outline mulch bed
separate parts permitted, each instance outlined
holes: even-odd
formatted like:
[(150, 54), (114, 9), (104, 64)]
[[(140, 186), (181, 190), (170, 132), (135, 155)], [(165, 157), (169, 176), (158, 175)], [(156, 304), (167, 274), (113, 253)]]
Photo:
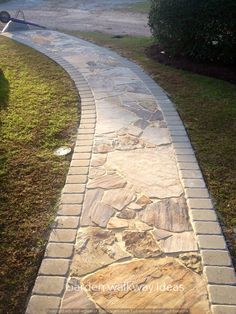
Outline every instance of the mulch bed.
[(170, 57), (167, 53), (163, 53), (163, 49), (158, 45), (153, 45), (146, 49), (147, 55), (152, 58), (163, 64), (172, 66), (176, 68), (190, 71), (199, 74), (204, 75), (231, 82), (231, 83), (236, 84), (236, 66), (230, 66), (220, 65), (201, 63), (196, 63), (189, 59), (185, 57), (180, 56)]

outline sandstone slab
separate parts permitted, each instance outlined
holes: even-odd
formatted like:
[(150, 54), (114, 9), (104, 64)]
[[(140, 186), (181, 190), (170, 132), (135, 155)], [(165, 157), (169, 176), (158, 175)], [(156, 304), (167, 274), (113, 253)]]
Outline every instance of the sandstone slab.
[(125, 243), (126, 250), (134, 256), (134, 257), (141, 258), (155, 257), (161, 255), (162, 253), (159, 246), (150, 232), (129, 231), (125, 231), (123, 234), (123, 240)]
[(152, 203), (151, 199), (145, 195), (143, 195), (139, 197), (136, 202), (138, 205), (144, 206)]
[(105, 164), (107, 157), (106, 155), (102, 154), (97, 154), (93, 155), (91, 162), (91, 166), (94, 167), (103, 166)]
[(115, 211), (111, 206), (101, 203), (103, 202), (98, 202), (91, 208), (90, 213), (90, 217), (92, 221), (93, 222), (97, 225), (101, 227), (106, 227), (107, 224), (109, 220), (115, 212)]
[(198, 249), (197, 243), (196, 243), (193, 232), (184, 232), (180, 233), (176, 233), (172, 235), (172, 236), (165, 239), (159, 241), (160, 246), (162, 250), (166, 253), (186, 252), (190, 252), (197, 251)]
[[(101, 99), (96, 101), (97, 115), (97, 121), (96, 130), (97, 134), (102, 134), (117, 131), (133, 122), (134, 122), (138, 119), (137, 118), (135, 114), (121, 107), (121, 102), (120, 102), (118, 97), (114, 96), (115, 97), (107, 97), (107, 93), (105, 93), (105, 99)], [(120, 94), (118, 93), (116, 92), (116, 95)]]
[(170, 144), (171, 142), (170, 136), (169, 132), (167, 128), (160, 128), (156, 125), (151, 125), (147, 127), (146, 128), (143, 132), (142, 139), (144, 139), (144, 141), (157, 145), (163, 145)]
[(127, 183), (126, 182), (122, 177), (117, 174), (110, 174), (112, 175), (107, 175), (100, 177), (94, 179), (89, 182), (87, 186), (88, 189), (102, 188), (105, 189), (115, 189), (125, 187), (123, 186)]
[(80, 223), (81, 226), (85, 226), (94, 225), (94, 224), (91, 220), (91, 210), (94, 205), (98, 202), (101, 201), (103, 194), (103, 190), (101, 189), (98, 189), (94, 190), (87, 190), (85, 196), (84, 204), (83, 205), (82, 214), (81, 218)]
[(172, 234), (172, 233), (168, 231), (160, 229), (155, 229), (153, 232), (154, 237), (159, 241), (160, 240), (165, 239), (173, 235)]
[(192, 252), (188, 253), (180, 254), (179, 257), (180, 260), (184, 265), (197, 273), (201, 274), (202, 272), (201, 255), (199, 253)]
[(83, 232), (79, 232), (75, 249), (75, 254), (73, 259), (71, 268), (72, 272), (72, 276), (81, 276), (92, 272), (98, 269), (122, 259), (126, 258), (130, 256), (127, 252), (123, 251), (119, 244), (117, 242), (115, 238), (115, 234), (111, 231), (104, 230), (100, 228), (95, 228), (89, 227)]
[(154, 150), (145, 150), (119, 151), (109, 153), (107, 161), (108, 165), (118, 170), (120, 174), (124, 176), (126, 180), (132, 184), (137, 193), (143, 193), (149, 197), (165, 198), (170, 197), (178, 197), (183, 193), (183, 189), (179, 179), (175, 158), (171, 147), (159, 147)]
[(102, 167), (92, 167), (91, 169), (90, 167), (89, 176), (88, 175), (89, 179), (94, 179), (102, 176), (106, 174), (106, 170)]
[(135, 193), (129, 188), (121, 188), (123, 189), (110, 190), (105, 192), (102, 201), (103, 203), (111, 206), (120, 211), (121, 210), (133, 201), (135, 197)]
[(144, 142), (141, 142), (137, 137), (127, 134), (123, 136), (119, 136), (116, 145), (116, 149), (118, 150), (125, 151), (132, 150), (145, 147), (144, 146)]
[(95, 146), (94, 148), (94, 152), (96, 153), (100, 153), (102, 154), (110, 152), (114, 150), (114, 147), (112, 145), (108, 144), (107, 144), (103, 143), (105, 144), (100, 144)]
[(137, 230), (141, 232), (148, 231), (153, 229), (153, 227), (148, 225), (147, 224), (142, 222), (137, 219), (135, 220), (131, 220), (129, 223), (129, 229), (132, 230)]
[(134, 210), (130, 209), (124, 209), (119, 213), (118, 212), (117, 217), (123, 219), (134, 219), (136, 215), (136, 212)]
[(117, 264), (111, 265), (85, 278), (81, 283), (87, 288), (90, 295), (96, 303), (106, 311), (112, 313), (119, 309), (124, 309), (144, 311), (151, 310), (159, 310), (170, 309), (176, 313), (184, 309), (188, 310), (190, 313), (197, 314), (201, 313), (210, 314), (206, 285), (205, 281), (197, 274), (184, 267), (173, 258), (148, 259), (143, 259), (121, 264)]
[(128, 205), (128, 207), (129, 209), (139, 211), (143, 209), (144, 208), (140, 205), (136, 203), (132, 203)]
[(71, 313), (75, 312), (79, 313), (85, 311), (88, 313), (94, 313), (89, 311), (93, 310), (97, 310), (95, 305), (88, 297), (85, 291), (80, 287), (76, 287), (76, 289), (67, 290), (64, 295), (61, 306), (60, 313), (62, 314), (69, 311)]
[(184, 198), (174, 198), (170, 199), (162, 200), (158, 202), (148, 205), (143, 211), (139, 212), (139, 216), (142, 221), (148, 224), (157, 228), (162, 229), (173, 232), (178, 232), (187, 231), (192, 229), (188, 217), (188, 212), (186, 204)]
[(115, 217), (112, 217), (109, 221), (107, 227), (109, 229), (113, 229), (128, 228), (129, 226), (129, 222), (126, 220)]
[(137, 120), (134, 124), (134, 126), (135, 126), (142, 129), (142, 130), (146, 128), (149, 124), (149, 122), (147, 122), (147, 121), (143, 119), (141, 119)]
[(127, 133), (134, 136), (139, 137), (142, 133), (143, 132), (142, 129), (138, 128), (137, 126), (131, 125), (127, 128)]

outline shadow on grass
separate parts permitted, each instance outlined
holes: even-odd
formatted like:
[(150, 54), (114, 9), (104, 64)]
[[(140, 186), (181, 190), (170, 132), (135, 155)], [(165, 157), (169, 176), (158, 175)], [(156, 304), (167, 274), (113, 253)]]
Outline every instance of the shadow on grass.
[[(9, 82), (6, 78), (3, 72), (0, 67), (0, 136), (1, 138), (2, 121), (1, 116), (1, 112), (6, 109), (7, 109), (9, 98)], [(2, 191), (2, 178), (6, 172), (6, 161), (7, 163), (6, 151), (1, 146), (0, 149), (0, 191)], [(3, 200), (0, 194), (0, 202), (1, 204)], [(0, 225), (0, 234), (1, 232), (1, 223)]]
[(8, 104), (9, 98), (9, 83), (4, 74), (2, 70), (0, 68), (0, 111), (6, 109)]

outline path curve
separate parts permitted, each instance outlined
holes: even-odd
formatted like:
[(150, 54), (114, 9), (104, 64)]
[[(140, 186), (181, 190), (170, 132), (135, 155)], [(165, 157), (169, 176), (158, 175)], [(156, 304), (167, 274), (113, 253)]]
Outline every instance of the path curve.
[(70, 168), (62, 195), (59, 209), (40, 270), (26, 312), (31, 314), (48, 313), (49, 309), (66, 313), (72, 309), (84, 309), (102, 313), (125, 313), (126, 309), (147, 313), (156, 309), (184, 310), (188, 309), (192, 313), (210, 313), (209, 304), (213, 313), (235, 313), (236, 305), (236, 285), (235, 275), (223, 235), (211, 200), (185, 129), (174, 105), (163, 91), (140, 67), (109, 50), (70, 36), (52, 31), (30, 31), (4, 35), (40, 51), (59, 64), (66, 70), (74, 81), (81, 97), (82, 112), (80, 125)]

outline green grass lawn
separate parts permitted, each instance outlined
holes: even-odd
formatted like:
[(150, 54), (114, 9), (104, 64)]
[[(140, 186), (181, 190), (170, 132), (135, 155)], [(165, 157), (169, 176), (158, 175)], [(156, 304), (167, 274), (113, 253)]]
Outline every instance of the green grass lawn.
[(235, 262), (236, 256), (236, 161), (236, 89), (235, 85), (219, 80), (195, 74), (160, 64), (150, 58), (146, 55), (145, 50), (152, 43), (152, 39), (143, 37), (131, 37), (115, 38), (111, 35), (99, 33), (89, 33), (73, 32), (72, 34), (104, 46), (109, 47), (121, 54), (141, 65), (154, 79), (158, 84), (162, 86), (176, 105), (180, 115), (188, 132), (209, 189), (216, 203), (216, 208), (226, 236), (229, 242), (229, 246)]
[(78, 108), (79, 98), (74, 85), (67, 74), (52, 61), (31, 49), (0, 36), (0, 110), (1, 114), (0, 129), (0, 224), (1, 247), (0, 262), (1, 267), (0, 276), (0, 313), (24, 313), (24, 307), (29, 293), (33, 285), (44, 251), (49, 232), (49, 228), (54, 218), (58, 201), (70, 163), (70, 157), (57, 157), (53, 154), (54, 150), (62, 145), (73, 146), (79, 118), (79, 112)]

